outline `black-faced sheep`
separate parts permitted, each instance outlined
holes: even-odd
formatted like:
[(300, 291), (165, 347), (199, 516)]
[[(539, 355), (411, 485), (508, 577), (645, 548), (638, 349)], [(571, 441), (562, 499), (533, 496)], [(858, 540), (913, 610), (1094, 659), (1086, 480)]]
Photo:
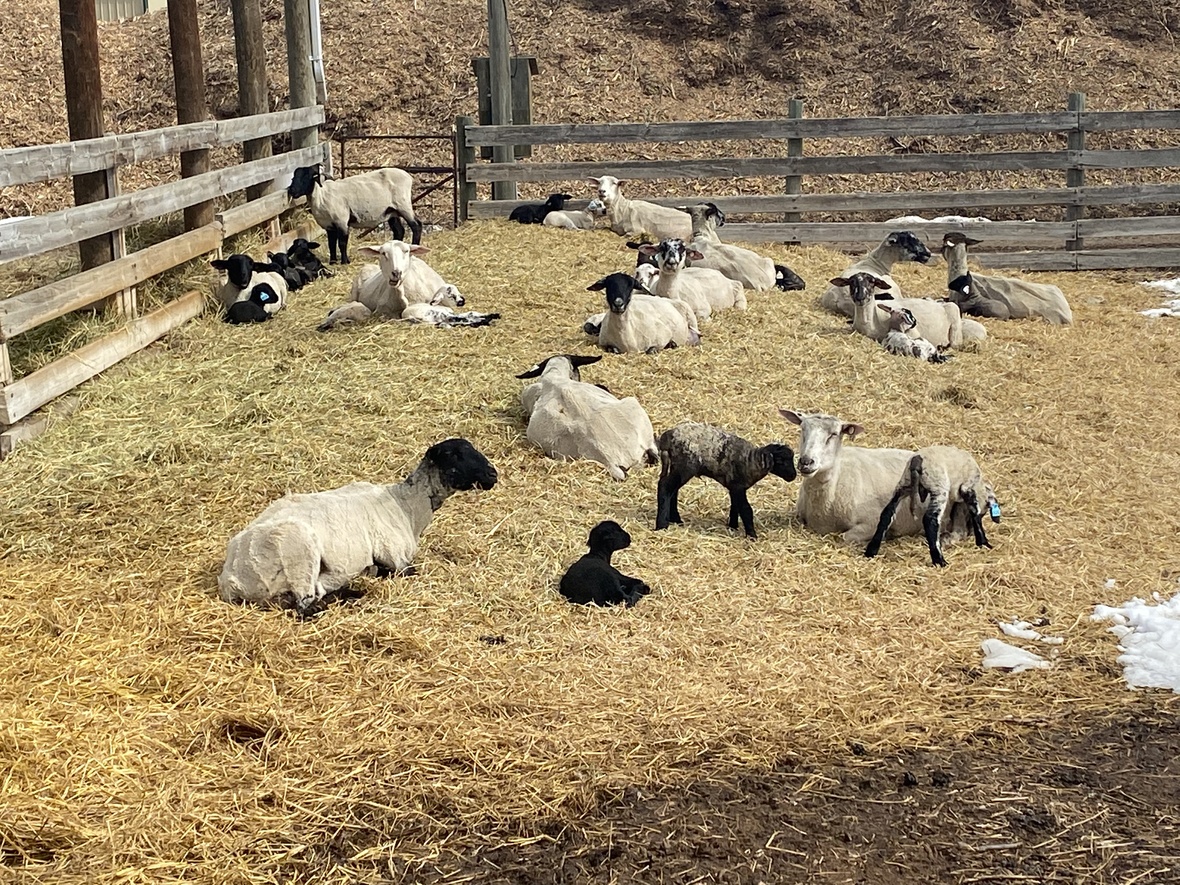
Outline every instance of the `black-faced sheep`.
[(227, 274), (227, 281), (220, 286), (216, 294), (219, 301), (226, 310), (236, 302), (247, 300), (249, 296), (249, 290), (252, 284), (267, 283), (279, 297), (277, 305), (267, 305), (268, 312), (272, 313), (282, 308), (285, 304), (288, 288), (286, 279), (277, 266), (268, 262), (258, 262), (249, 256), (241, 253), (234, 253), (223, 259), (215, 259), (210, 262), (212, 267)]
[(608, 310), (602, 319), (598, 339), (600, 347), (609, 352), (625, 353), (632, 352), (655, 353), (667, 347), (694, 346), (700, 344), (700, 335), (696, 315), (688, 305), (676, 299), (662, 298), (647, 293), (635, 278), (623, 273), (612, 273), (588, 287), (590, 291), (605, 291)]
[(659, 272), (652, 293), (660, 297), (683, 301), (693, 309), (699, 321), (709, 320), (714, 310), (733, 308), (744, 310), (748, 307), (743, 285), (715, 269), (688, 266), (689, 259), (695, 260), (703, 257), (700, 252), (690, 248), (679, 238), (663, 239), (658, 245), (641, 245), (639, 251), (654, 258)]
[(509, 215), (509, 220), (525, 224), (542, 224), (548, 213), (555, 211), (561, 211), (568, 200), (573, 199), (572, 195), (561, 193), (551, 193), (543, 204), (523, 204), (514, 208)]
[(729, 527), (737, 530), (739, 517), (749, 538), (756, 538), (753, 512), (747, 496), (748, 490), (771, 472), (789, 482), (796, 478), (793, 452), (790, 447), (775, 442), (758, 448), (735, 434), (707, 424), (684, 422), (662, 433), (658, 440), (661, 468), (657, 492), (656, 530), (666, 529), (670, 522), (682, 523), (678, 507), (678, 492), (693, 477), (703, 476), (715, 480), (728, 490), (730, 498)]
[(1006, 320), (1034, 317), (1040, 317), (1052, 324), (1071, 324), (1072, 311), (1062, 290), (1056, 286), (1009, 277), (988, 276), (969, 272), (967, 261), (967, 247), (981, 242), (957, 232), (944, 234), (942, 254), (947, 263), (950, 298), (966, 314)]
[(269, 283), (258, 283), (249, 287), (249, 292), (245, 300), (235, 302), (227, 308), (224, 318), (225, 322), (232, 324), (241, 324), (260, 323), (269, 319), (272, 315), (268, 308), (278, 304), (280, 300), (278, 295)]
[(690, 215), (693, 230), (690, 246), (703, 256), (699, 259), (693, 259), (690, 266), (716, 269), (729, 278), (737, 281), (747, 288), (761, 291), (776, 288), (785, 291), (804, 290), (807, 284), (787, 266), (777, 264), (751, 250), (722, 242), (715, 229), (725, 224), (725, 214), (713, 203), (707, 202), (680, 209)]
[(310, 494), (289, 494), (273, 503), (229, 541), (225, 563), (218, 580), (221, 599), (228, 602), (249, 602), (272, 607), (292, 608), (304, 615), (315, 612), (325, 597), (345, 589), (354, 578), (375, 569), (387, 574), (404, 571), (412, 563), (421, 535), (444, 500), (459, 491), (492, 489), (498, 474), (487, 458), (465, 439), (452, 438), (431, 446), (415, 469), (402, 483), (387, 485), (357, 482), (329, 491)]
[(624, 575), (611, 565), (612, 553), (630, 546), (631, 536), (615, 521), (602, 521), (591, 529), (588, 540), (589, 552), (571, 565), (560, 580), (559, 591), (570, 603), (605, 606), (621, 604), (631, 608), (651, 590), (642, 580)]
[[(899, 262), (912, 261), (924, 264), (930, 261), (931, 254), (928, 248), (910, 231), (896, 231), (889, 234), (881, 244), (844, 270), (838, 277), (847, 279), (858, 273), (865, 272), (885, 281), (886, 285), (876, 296), (879, 300), (902, 297), (900, 288), (890, 275), (893, 265)], [(847, 287), (834, 281), (820, 298), (820, 306), (826, 310), (849, 317), (854, 315), (854, 305)]]

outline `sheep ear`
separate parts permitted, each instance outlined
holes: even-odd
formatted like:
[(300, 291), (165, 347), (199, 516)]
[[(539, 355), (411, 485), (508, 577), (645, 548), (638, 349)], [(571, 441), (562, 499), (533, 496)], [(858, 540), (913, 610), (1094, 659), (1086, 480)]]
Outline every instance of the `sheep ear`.
[(366, 245), (358, 247), (355, 251), (362, 254), (374, 257), (380, 256), (381, 250), (376, 247)]
[(970, 238), (965, 238), (964, 241), (965, 245), (970, 246), (979, 245), (984, 241)]
[(885, 290), (890, 288), (890, 284), (881, 279), (876, 277), (872, 277), (872, 281), (875, 287), (879, 289)]
[(698, 250), (694, 249), (690, 249), (686, 251), (686, 255), (689, 259), (698, 261), (704, 259), (704, 254)]
[(215, 269), (222, 270), (228, 270), (228, 262), (224, 259), (216, 259), (210, 261), (210, 265)]
[(876, 302), (878, 308), (890, 314), (893, 314), (894, 310), (890, 305), (879, 302)]
[(598, 187), (600, 183), (600, 179), (596, 177), (587, 177), (586, 181), (593, 187)]
[(781, 416), (791, 423), (797, 425), (802, 425), (802, 417), (797, 412), (790, 410), (780, 408), (778, 411)]
[(606, 286), (606, 278), (603, 278), (587, 287), (587, 291), (598, 291), (604, 289)]
[(527, 379), (539, 377), (543, 370), (543, 363), (541, 364), (537, 364), (525, 372), (514, 376), (518, 379)]
[(602, 355), (592, 356), (568, 355), (567, 357), (576, 368), (595, 363), (602, 359)]
[(855, 437), (865, 431), (862, 425), (851, 423), (842, 424), (841, 431), (841, 435), (847, 435), (850, 439)]
[(646, 256), (654, 256), (659, 250), (659, 245), (648, 243), (641, 243), (636, 246), (639, 253)]
[(831, 284), (838, 287), (850, 287), (850, 280), (845, 277), (835, 277), (830, 280)]
[(429, 252), (430, 248), (426, 246), (420, 245), (412, 245), (410, 248), (410, 253), (415, 255), (420, 254), (425, 254)]

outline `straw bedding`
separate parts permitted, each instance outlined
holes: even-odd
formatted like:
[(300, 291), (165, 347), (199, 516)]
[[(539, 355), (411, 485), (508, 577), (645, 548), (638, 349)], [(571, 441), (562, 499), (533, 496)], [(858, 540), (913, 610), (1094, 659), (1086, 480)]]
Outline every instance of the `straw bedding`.
[[(429, 236), (430, 262), (468, 296), (470, 308), (504, 314), (490, 329), (446, 331), (387, 322), (319, 335), (314, 325), (347, 294), (351, 270), (293, 295), (289, 308), (264, 326), (228, 328), (210, 313), (82, 390), (79, 411), (0, 465), (0, 629), (8, 639), (0, 648), (0, 859), (50, 881), (248, 882), (377, 880), (397, 862), (427, 859), (476, 835), (498, 845), (593, 809), (612, 789), (718, 779), (737, 768), (765, 769), (784, 757), (819, 760), (852, 740), (876, 752), (961, 740), (984, 727), (1008, 733), (1126, 706), (1112, 640), (1086, 618), (1094, 601), (1175, 590), (1178, 517), (1174, 492), (1178, 326), (1135, 315), (1153, 297), (1125, 275), (1037, 275), (1070, 295), (1076, 326), (990, 322), (986, 346), (940, 367), (890, 356), (811, 304), (846, 258), (821, 248), (766, 248), (809, 281), (808, 293), (751, 293), (748, 312), (725, 312), (704, 327), (702, 348), (606, 358), (583, 376), (643, 402), (658, 432), (686, 418), (720, 424), (757, 442), (798, 439), (776, 407), (829, 411), (866, 426), (866, 446), (960, 445), (974, 452), (1005, 505), (991, 550), (952, 546), (947, 570), (931, 568), (919, 538), (891, 543), (871, 562), (836, 538), (813, 536), (791, 516), (797, 488), (770, 476), (750, 492), (760, 534), (755, 543), (725, 529), (726, 495), (715, 483), (691, 482), (680, 495), (686, 525), (654, 533), (656, 469), (614, 483), (596, 463), (549, 461), (526, 441), (514, 375), (551, 353), (595, 351), (579, 329), (600, 299), (584, 287), (634, 260), (617, 237), (487, 222)], [(432, 442), (455, 434), (469, 437), (501, 471), (495, 490), (452, 497), (424, 535), (416, 577), (358, 582), (368, 595), (309, 621), (219, 602), (215, 582), (228, 537), (283, 492), (328, 489), (357, 479), (399, 481)], [(635, 538), (615, 563), (655, 589), (635, 610), (593, 610), (565, 605), (554, 585), (596, 521), (616, 518)], [(1065, 641), (1053, 669), (1012, 677), (979, 669), (979, 642), (1012, 616), (1045, 615)], [(943, 267), (898, 269), (903, 288), (932, 295), (945, 283)]]

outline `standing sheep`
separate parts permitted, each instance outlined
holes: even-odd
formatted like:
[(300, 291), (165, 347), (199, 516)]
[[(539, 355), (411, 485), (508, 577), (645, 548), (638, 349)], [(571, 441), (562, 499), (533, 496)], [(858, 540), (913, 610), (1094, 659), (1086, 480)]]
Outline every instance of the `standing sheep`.
[(758, 448), (733, 433), (710, 425), (691, 422), (684, 422), (662, 433), (658, 441), (661, 469), (657, 492), (656, 530), (666, 529), (670, 522), (682, 524), (678, 508), (678, 492), (693, 477), (703, 476), (715, 480), (727, 489), (730, 497), (729, 528), (737, 530), (739, 517), (749, 538), (756, 538), (752, 508), (747, 497), (748, 490), (767, 475), (772, 473), (789, 482), (796, 478), (793, 451), (786, 445), (774, 443)]
[(622, 574), (611, 563), (612, 553), (630, 547), (631, 537), (616, 521), (603, 521), (592, 527), (588, 540), (589, 552), (571, 565), (559, 583), (560, 594), (570, 602), (577, 604), (607, 606), (622, 603), (626, 607), (632, 607), (651, 590), (645, 582)]
[[(885, 281), (886, 285), (883, 292), (876, 296), (881, 300), (901, 297), (900, 288), (890, 275), (893, 264), (905, 261), (913, 261), (925, 264), (932, 258), (929, 249), (910, 231), (896, 231), (889, 234), (881, 244), (844, 270), (838, 277), (847, 279), (860, 272), (867, 272)], [(820, 306), (827, 311), (850, 317), (854, 315), (854, 305), (846, 285), (842, 286), (833, 281), (820, 299)]]
[(940, 546), (940, 540), (951, 533), (956, 508), (962, 506), (965, 510), (967, 526), (972, 532), (977, 546), (991, 547), (983, 528), (982, 511), (987, 507), (994, 522), (999, 522), (1000, 512), (991, 487), (984, 481), (981, 470), (973, 457), (963, 449), (947, 446), (932, 446), (918, 450), (909, 461), (892, 497), (881, 512), (876, 531), (865, 549), (865, 557), (875, 557), (894, 520), (900, 503), (905, 496), (910, 496), (910, 511), (914, 519), (920, 518), (933, 565), (945, 567), (947, 563)]
[(374, 569), (378, 575), (401, 572), (411, 566), (421, 535), (442, 503), (455, 492), (494, 487), (498, 473), (484, 455), (465, 439), (454, 438), (432, 445), (414, 471), (400, 484), (382, 485), (359, 481), (333, 490), (309, 494), (289, 494), (271, 504), (257, 518), (229, 540), (226, 559), (218, 580), (220, 598), (229, 603), (249, 602), (271, 607), (294, 608), (301, 616), (316, 612), (325, 598), (346, 588), (351, 580)]
[(950, 298), (966, 314), (1006, 320), (1034, 317), (1040, 317), (1050, 323), (1063, 325), (1072, 323), (1072, 311), (1061, 289), (1055, 286), (1008, 277), (986, 276), (969, 272), (967, 261), (967, 247), (981, 242), (957, 232), (944, 234), (942, 254), (947, 263)]
[(597, 189), (597, 195), (606, 208), (611, 228), (617, 234), (628, 235), (645, 233), (657, 239), (676, 238), (687, 240), (691, 238), (691, 221), (679, 210), (640, 200), (630, 200), (621, 193), (621, 186), (624, 182), (612, 176), (588, 177), (588, 183)]
[(330, 264), (336, 263), (338, 249), (340, 264), (351, 263), (347, 252), (350, 228), (373, 229), (388, 224), (394, 238), (399, 241), (404, 238), (405, 230), (403, 220), (411, 227), (413, 245), (421, 242), (422, 226), (415, 215), (412, 203), (413, 178), (409, 173), (397, 168), (384, 168), (339, 180), (325, 178), (321, 170), (322, 164), (299, 168), (294, 171), (287, 195), (293, 199), (306, 195), (309, 210), (315, 220), (327, 232)]
[(599, 346), (610, 352), (623, 353), (634, 352), (655, 353), (665, 348), (683, 346), (696, 346), (701, 342), (696, 316), (690, 307), (682, 301), (657, 297), (647, 293), (635, 278), (623, 273), (612, 273), (588, 287), (589, 292), (605, 290), (608, 309), (601, 322), (598, 338)]

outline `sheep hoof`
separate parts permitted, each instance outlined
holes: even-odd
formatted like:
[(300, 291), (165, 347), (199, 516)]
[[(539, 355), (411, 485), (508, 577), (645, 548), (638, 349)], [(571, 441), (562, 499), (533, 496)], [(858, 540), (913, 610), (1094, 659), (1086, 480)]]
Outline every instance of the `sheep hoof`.
[[(657, 346), (653, 346), (646, 349), (645, 353), (649, 355), (653, 355), (660, 352), (661, 348)], [(672, 344), (668, 346), (673, 346)]]

